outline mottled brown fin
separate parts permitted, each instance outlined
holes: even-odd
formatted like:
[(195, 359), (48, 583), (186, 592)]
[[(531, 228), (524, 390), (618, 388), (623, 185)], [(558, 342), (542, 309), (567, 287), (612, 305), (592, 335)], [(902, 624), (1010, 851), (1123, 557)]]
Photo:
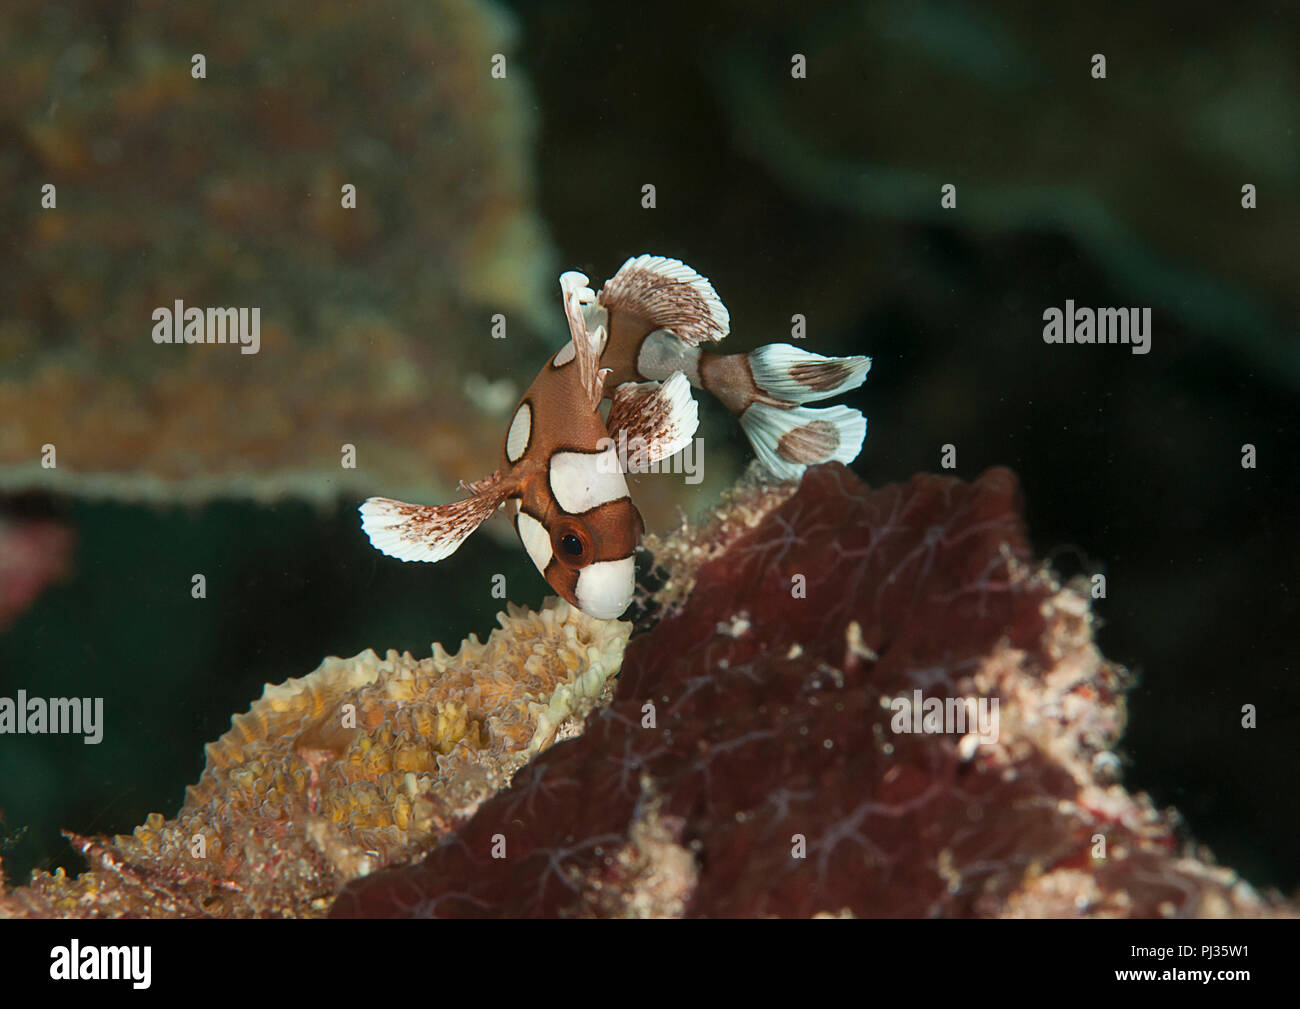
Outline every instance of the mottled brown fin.
[(667, 329), (689, 346), (722, 340), (729, 331), (729, 313), (708, 280), (680, 261), (656, 256), (643, 255), (627, 260), (616, 274), (605, 283), (598, 297), (598, 304), (610, 311), (625, 310), (646, 320), (654, 328)]
[[(495, 493), (497, 488), (502, 485), (502, 476), (500, 471), (495, 471), (490, 475), (479, 480), (467, 482), (463, 480), (459, 481), (459, 488), (475, 496)], [(505, 495), (501, 495), (503, 501)]]
[(756, 349), (747, 356), (755, 384), (770, 395), (797, 404), (831, 398), (861, 386), (871, 366), (871, 359), (865, 356), (827, 357), (806, 351), (789, 344), (772, 344)]
[(756, 453), (765, 466), (781, 479), (798, 480), (809, 465), (833, 461), (849, 464), (858, 456), (865, 436), (867, 419), (857, 410), (841, 405), (818, 409), (803, 406), (777, 407), (761, 402), (753, 402), (740, 417), (740, 423)]
[(625, 472), (638, 472), (684, 448), (694, 436), (698, 425), (698, 406), (691, 394), (691, 386), (685, 375), (677, 371), (666, 382), (625, 383), (616, 388), (606, 425), (613, 439)]
[(566, 316), (569, 325), (580, 381), (589, 401), (589, 407), (593, 412), (598, 408), (604, 394), (604, 382), (611, 369), (599, 369), (599, 361), (605, 346), (606, 332), (604, 326), (598, 326), (593, 330), (588, 329), (584, 317), (583, 306), (593, 304), (596, 298), (585, 275), (575, 271), (569, 271), (561, 275), (560, 280)]
[(363, 528), (374, 547), (387, 555), (405, 561), (435, 562), (453, 554), (465, 539), (515, 491), (514, 485), (496, 472), (486, 479), (461, 485), (474, 493), (472, 497), (442, 506), (417, 505), (380, 497), (367, 499), (360, 507)]

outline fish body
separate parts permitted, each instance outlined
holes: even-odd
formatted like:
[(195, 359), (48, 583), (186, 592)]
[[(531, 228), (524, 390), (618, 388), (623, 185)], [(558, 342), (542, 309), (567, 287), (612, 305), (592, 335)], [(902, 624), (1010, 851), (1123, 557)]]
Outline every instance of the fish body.
[(570, 357), (568, 367), (556, 364), (556, 353), (534, 380), (515, 409), (502, 446), (502, 481), (516, 489), (504, 500), (522, 544), (541, 573), (560, 595), (591, 615), (609, 618), (620, 616), (630, 600), (634, 584), (634, 555), (644, 524), (632, 500), (607, 427), (597, 407), (592, 406), (583, 376)]
[[(571, 339), (545, 364), (514, 410), (502, 444), (501, 465), (489, 478), (465, 485), (471, 497), (443, 506), (414, 505), (373, 497), (361, 505), (363, 527), (376, 549), (403, 560), (436, 561), (451, 554), (496, 508), (508, 507), (520, 539), (538, 569), (561, 596), (590, 615), (605, 619), (622, 615), (634, 592), (634, 555), (644, 524), (629, 494), (623, 467), (646, 467), (682, 449), (693, 439), (699, 420), (691, 388), (707, 389), (736, 415), (763, 463), (781, 478), (797, 479), (808, 465), (835, 459), (848, 463), (859, 453), (867, 423), (859, 411), (841, 405), (817, 410), (802, 405), (858, 387), (871, 364), (866, 357), (827, 358), (784, 344), (768, 345), (748, 354), (720, 355), (705, 349), (728, 335), (730, 316), (708, 281), (683, 263), (662, 257), (632, 257), (595, 295), (584, 275), (570, 271), (559, 278)], [(607, 417), (602, 417), (601, 402), (611, 400)], [(635, 449), (620, 458), (618, 447)]]

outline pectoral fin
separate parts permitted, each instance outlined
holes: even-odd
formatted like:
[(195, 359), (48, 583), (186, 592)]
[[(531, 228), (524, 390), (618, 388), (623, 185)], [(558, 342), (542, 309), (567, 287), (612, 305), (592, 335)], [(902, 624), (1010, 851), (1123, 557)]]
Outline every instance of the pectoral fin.
[(368, 498), (360, 507), (363, 528), (375, 548), (387, 555), (405, 561), (436, 562), (454, 553), (465, 539), (514, 492), (513, 485), (502, 479), (498, 472), (489, 477), (463, 486), (473, 492), (473, 496), (453, 503), (439, 506), (416, 505), (381, 497)]

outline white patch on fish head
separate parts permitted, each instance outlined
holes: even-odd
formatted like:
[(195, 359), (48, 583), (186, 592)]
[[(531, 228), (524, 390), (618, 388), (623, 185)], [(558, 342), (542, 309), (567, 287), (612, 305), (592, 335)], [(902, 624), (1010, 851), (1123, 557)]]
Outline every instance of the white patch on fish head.
[(575, 593), (581, 610), (591, 616), (601, 619), (614, 619), (621, 616), (631, 602), (635, 586), (634, 558), (630, 556), (619, 560), (597, 561), (579, 571)]
[(578, 514), (608, 502), (628, 497), (628, 489), (612, 440), (604, 451), (592, 453), (561, 451), (552, 454), (548, 468), (550, 489), (559, 507), (569, 514)]
[(520, 511), (516, 518), (516, 529), (522, 543), (538, 570), (544, 574), (553, 557), (550, 535), (542, 523), (527, 513)]

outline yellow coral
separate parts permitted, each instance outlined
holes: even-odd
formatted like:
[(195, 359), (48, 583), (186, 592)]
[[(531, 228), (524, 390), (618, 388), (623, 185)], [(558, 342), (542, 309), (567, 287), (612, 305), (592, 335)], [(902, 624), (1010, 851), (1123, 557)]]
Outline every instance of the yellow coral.
[(266, 687), (247, 713), (233, 717), (230, 730), (206, 748), (206, 769), (172, 821), (152, 813), (145, 824), (107, 844), (81, 842), (98, 867), (76, 880), (35, 872), (31, 886), (0, 895), (0, 914), (224, 914), (318, 915), (341, 884), (385, 864), (417, 858), (455, 821), (508, 782), (521, 765), (553, 742), (562, 726), (585, 719), (621, 663), (631, 624), (592, 619), (564, 601), (551, 598), (537, 612), (510, 605), (486, 643), (471, 635), (453, 656), (435, 643), (431, 657), (421, 660), (390, 650), (383, 659), (370, 649), (350, 659), (328, 658), (309, 675)]

